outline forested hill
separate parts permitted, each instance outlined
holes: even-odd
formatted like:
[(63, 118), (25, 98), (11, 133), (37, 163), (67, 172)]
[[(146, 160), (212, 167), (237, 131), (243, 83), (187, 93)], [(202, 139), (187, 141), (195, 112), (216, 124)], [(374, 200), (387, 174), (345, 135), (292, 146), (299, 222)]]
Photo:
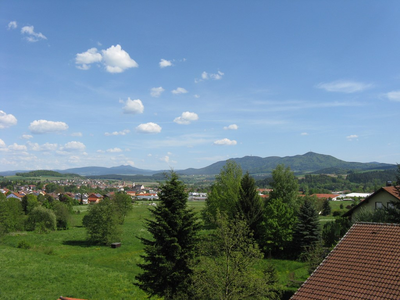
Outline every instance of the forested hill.
[[(248, 172), (252, 175), (269, 175), (278, 164), (283, 164), (297, 174), (313, 173), (316, 174), (346, 174), (350, 171), (360, 171), (383, 170), (395, 169), (396, 165), (392, 164), (376, 163), (370, 163), (348, 162), (341, 160), (329, 155), (318, 154), (313, 152), (309, 152), (301, 155), (281, 157), (275, 156), (267, 157), (247, 156), (240, 158), (235, 158), (231, 159), (241, 166), (243, 172)], [(55, 170), (61, 173), (72, 173), (84, 176), (121, 175), (143, 175), (150, 176), (170, 171), (168, 170), (160, 170), (156, 171), (140, 169), (130, 166), (119, 166), (110, 168), (102, 167), (86, 167), (63, 170)], [(227, 161), (220, 161), (206, 167), (198, 169), (191, 168), (183, 170), (175, 170), (178, 174), (185, 175), (214, 175), (219, 174), (221, 170)], [(9, 171), (7, 172), (0, 172), (0, 175), (7, 176), (14, 175)], [(53, 172), (51, 171), (33, 171), (36, 172)]]
[[(255, 156), (248, 156), (241, 158), (234, 158), (232, 160), (239, 164), (244, 172), (248, 171), (251, 174), (268, 174), (280, 164), (290, 167), (293, 172), (298, 173), (327, 173), (328, 170), (334, 173), (345, 173), (350, 170), (357, 171), (378, 170), (395, 169), (396, 165), (380, 163), (370, 163), (348, 162), (341, 160), (329, 155), (318, 154), (313, 152), (309, 152), (303, 155), (280, 157), (275, 156), (263, 158)], [(221, 161), (204, 168), (198, 169), (189, 169), (177, 172), (181, 174), (190, 175), (204, 174), (207, 175), (214, 174), (218, 174), (223, 166), (225, 165), (226, 161)]]
[(79, 175), (75, 174), (68, 173), (62, 174), (58, 172), (49, 170), (38, 170), (36, 171), (22, 172), (14, 174), (17, 176), (26, 177), (79, 177)]

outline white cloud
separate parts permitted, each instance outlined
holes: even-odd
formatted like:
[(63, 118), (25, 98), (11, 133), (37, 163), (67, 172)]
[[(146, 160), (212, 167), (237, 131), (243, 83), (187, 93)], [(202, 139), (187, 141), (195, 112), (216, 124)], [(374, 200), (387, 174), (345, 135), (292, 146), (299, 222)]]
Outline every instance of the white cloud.
[(1, 110), (0, 111), (0, 129), (6, 128), (17, 124), (17, 120), (12, 114), (8, 114)]
[(5, 142), (1, 139), (0, 140), (0, 148), (5, 148), (6, 146)]
[(120, 131), (115, 131), (111, 133), (106, 132), (104, 135), (107, 136), (112, 136), (125, 135), (129, 133), (131, 131), (127, 129), (124, 130)]
[(307, 132), (303, 132), (302, 134), (301, 132), (301, 136), (307, 136), (309, 134)]
[(393, 101), (400, 102), (400, 91), (393, 91), (388, 93), (387, 92), (386, 96), (389, 100)]
[(136, 127), (136, 131), (143, 133), (160, 133), (162, 129), (158, 124), (152, 122), (148, 122), (150, 123), (140, 124), (140, 125)]
[(330, 92), (336, 92), (349, 93), (360, 92), (372, 87), (374, 85), (370, 84), (367, 84), (359, 82), (350, 81), (338, 80), (340, 81), (336, 81), (327, 83), (321, 83), (316, 86), (318, 88), (323, 89)]
[(193, 112), (183, 112), (181, 116), (174, 119), (174, 122), (179, 124), (183, 124), (185, 125), (189, 124), (193, 121), (195, 121), (199, 118), (197, 114)]
[(37, 151), (53, 151), (57, 150), (58, 146), (58, 144), (44, 143), (46, 144), (40, 145), (37, 143), (35, 143), (27, 142), (27, 146), (28, 145), (30, 150)]
[(22, 136), (23, 139), (30, 139), (34, 137), (32, 135), (24, 134)]
[(172, 62), (168, 60), (162, 59), (161, 60), (159, 63), (160, 68), (164, 68), (167, 67), (172, 66)]
[(76, 54), (75, 63), (78, 65), (77, 68), (83, 70), (87, 70), (90, 68), (89, 64), (90, 64), (102, 61), (102, 56), (101, 54), (97, 52), (97, 48), (91, 48), (84, 52)]
[(160, 86), (161, 87), (156, 87), (152, 88), (150, 93), (152, 97), (159, 97), (165, 90)]
[(188, 92), (187, 90), (181, 87), (179, 87), (171, 92), (174, 94), (183, 94)]
[(223, 139), (219, 140), (218, 140), (214, 142), (214, 145), (221, 145), (232, 146), (237, 144), (237, 141), (234, 140), (230, 140), (226, 138)]
[(112, 153), (116, 153), (123, 152), (122, 149), (118, 148), (114, 148), (106, 150), (107, 152)]
[(8, 29), (16, 29), (17, 27), (17, 22), (16, 21), (12, 21), (8, 23)]
[(144, 107), (140, 99), (132, 100), (129, 97), (126, 102), (122, 101), (121, 103), (125, 103), (125, 105), (123, 108), (123, 113), (128, 114), (139, 114), (143, 113), (144, 109)]
[(63, 151), (84, 151), (86, 147), (83, 143), (76, 141), (72, 141), (67, 143), (60, 149)]
[(225, 125), (224, 130), (237, 130), (238, 128), (239, 127), (235, 124), (230, 124), (232, 125), (226, 126)]
[(8, 147), (10, 150), (21, 151), (27, 151), (27, 147), (24, 145), (19, 145), (15, 143), (13, 144), (8, 146)]
[(356, 135), (350, 135), (346, 137), (349, 141), (351, 141), (355, 139), (358, 139), (358, 136)]
[(161, 158), (160, 157), (160, 161), (162, 161), (168, 163), (170, 159), (170, 157), (169, 156), (165, 156)]
[(112, 46), (106, 50), (102, 50), (103, 58), (103, 60), (106, 66), (106, 70), (111, 73), (120, 73), (124, 71), (129, 68), (138, 67), (138, 64), (134, 60), (130, 58), (129, 54), (126, 51), (122, 50), (121, 46), (118, 43), (116, 46)]
[(84, 135), (80, 132), (74, 132), (76, 133), (72, 133), (71, 136), (76, 137), (81, 137)]
[(66, 123), (62, 122), (58, 122), (43, 120), (35, 120), (30, 124), (29, 129), (32, 133), (39, 134), (57, 132), (63, 131), (68, 129), (68, 125)]
[(224, 75), (224, 73), (220, 71), (219, 71), (216, 73), (207, 73), (205, 70), (201, 75), (201, 79), (195, 79), (195, 83), (201, 82), (202, 81), (211, 79), (214, 80), (221, 80)]
[(41, 33), (36, 33), (34, 30), (34, 26), (24, 26), (23, 28), (22, 26), (21, 32), (22, 34), (26, 34), (27, 35), (26, 38), (29, 42), (36, 42), (43, 39), (47, 39), (48, 38)]
[(193, 96), (196, 98), (200, 98), (200, 95), (196, 94)]

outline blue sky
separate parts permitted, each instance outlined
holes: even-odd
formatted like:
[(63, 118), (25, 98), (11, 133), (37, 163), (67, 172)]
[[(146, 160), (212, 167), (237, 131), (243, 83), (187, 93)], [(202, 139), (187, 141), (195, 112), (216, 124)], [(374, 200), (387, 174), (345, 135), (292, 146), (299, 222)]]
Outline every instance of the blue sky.
[(400, 163), (400, 1), (76, 1), (0, 1), (0, 154), (0, 170), (61, 169), (88, 166), (102, 166), (109, 167), (128, 164), (150, 170), (200, 168), (221, 160), (249, 155), (264, 157), (298, 155), (310, 151), (331, 155), (346, 161)]

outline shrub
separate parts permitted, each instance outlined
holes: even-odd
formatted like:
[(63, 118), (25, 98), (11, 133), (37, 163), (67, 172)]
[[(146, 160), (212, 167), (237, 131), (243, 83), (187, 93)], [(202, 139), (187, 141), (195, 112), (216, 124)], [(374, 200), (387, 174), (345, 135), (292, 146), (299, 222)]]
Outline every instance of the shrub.
[(29, 243), (24, 240), (23, 240), (19, 242), (17, 246), (17, 248), (24, 249), (30, 249), (31, 247), (30, 243)]
[(56, 217), (53, 211), (49, 209), (47, 209), (43, 207), (35, 207), (32, 211), (28, 216), (25, 227), (26, 227), (26, 230), (31, 231), (35, 230), (39, 232), (40, 233), (45, 233), (56, 229)]
[(53, 206), (53, 210), (55, 214), (56, 218), (57, 229), (67, 229), (69, 228), (70, 220), (70, 212), (69, 208), (66, 204), (59, 202), (55, 202)]

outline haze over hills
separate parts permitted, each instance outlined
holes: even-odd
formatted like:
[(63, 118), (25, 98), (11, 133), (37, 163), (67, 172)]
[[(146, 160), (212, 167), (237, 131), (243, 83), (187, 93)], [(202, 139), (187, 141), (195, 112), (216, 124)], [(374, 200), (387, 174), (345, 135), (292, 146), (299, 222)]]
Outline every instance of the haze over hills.
[[(383, 170), (396, 168), (396, 165), (390, 164), (373, 162), (369, 163), (349, 162), (341, 160), (329, 155), (325, 155), (312, 152), (301, 155), (281, 157), (275, 156), (267, 157), (263, 158), (255, 156), (247, 156), (240, 158), (235, 158), (231, 159), (241, 166), (243, 171), (252, 174), (270, 174), (277, 165), (282, 164), (290, 167), (296, 173), (336, 173), (345, 172), (349, 170), (359, 171), (376, 170)], [(155, 171), (136, 168), (128, 165), (119, 166), (110, 168), (102, 167), (90, 167), (74, 168), (63, 170), (53, 170), (62, 173), (74, 173), (84, 176), (119, 175), (145, 175), (149, 176), (160, 173), (167, 172), (170, 170), (159, 170)], [(226, 161), (220, 161), (206, 167), (198, 169), (191, 168), (184, 170), (176, 170), (177, 174), (188, 175), (215, 175), (220, 173), (221, 169), (226, 163)], [(13, 175), (17, 172), (25, 172), (23, 171), (9, 171), (5, 172), (1, 172), (0, 175), (7, 176)]]

